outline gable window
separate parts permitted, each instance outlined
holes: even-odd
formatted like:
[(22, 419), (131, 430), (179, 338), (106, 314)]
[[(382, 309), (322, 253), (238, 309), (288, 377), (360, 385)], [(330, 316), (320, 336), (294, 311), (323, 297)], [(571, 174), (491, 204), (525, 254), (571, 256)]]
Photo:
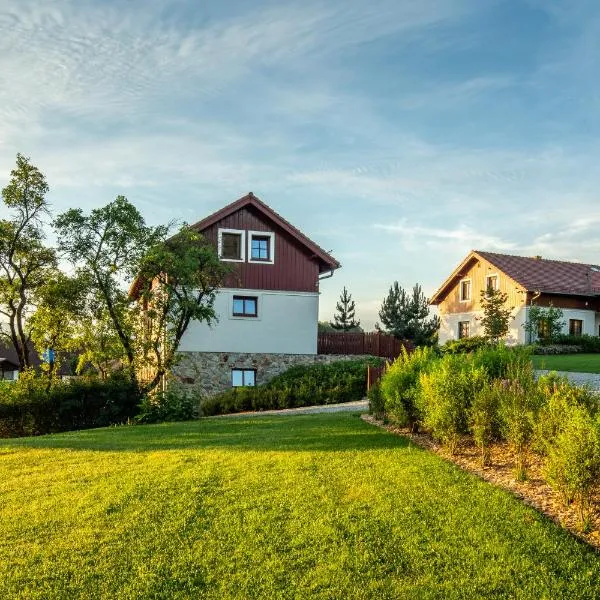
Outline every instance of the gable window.
[(498, 276), (496, 275), (488, 275), (486, 278), (486, 290), (497, 290), (499, 289), (498, 282)]
[(458, 337), (459, 339), (468, 338), (470, 335), (470, 322), (468, 321), (462, 321), (458, 323)]
[(269, 232), (262, 232), (250, 231), (248, 237), (248, 250), (249, 262), (265, 263), (270, 264), (274, 264), (274, 234)]
[(467, 301), (471, 300), (471, 279), (467, 279), (460, 282), (460, 301)]
[(569, 319), (569, 335), (576, 336), (582, 336), (583, 321), (579, 319)]
[(233, 316), (244, 317), (257, 317), (257, 312), (258, 298), (255, 296), (233, 296)]
[(232, 387), (251, 387), (255, 386), (256, 374), (256, 369), (232, 369)]
[(241, 262), (245, 261), (245, 232), (240, 230), (224, 229), (219, 229), (218, 236), (218, 248), (219, 258), (224, 261)]

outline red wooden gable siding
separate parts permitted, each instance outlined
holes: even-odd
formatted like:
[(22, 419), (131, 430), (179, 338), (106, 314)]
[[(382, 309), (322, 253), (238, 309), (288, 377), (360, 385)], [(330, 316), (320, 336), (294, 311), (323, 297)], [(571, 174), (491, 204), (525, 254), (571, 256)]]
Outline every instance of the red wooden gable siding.
[[(266, 264), (226, 262), (234, 270), (225, 283), (224, 287), (281, 291), (318, 292), (319, 265), (316, 259), (290, 235), (250, 206), (246, 206), (219, 221), (202, 232), (204, 236), (216, 246), (218, 242), (218, 229), (223, 228), (250, 231), (275, 232), (275, 251), (274, 264)], [(246, 256), (248, 239), (246, 234)]]

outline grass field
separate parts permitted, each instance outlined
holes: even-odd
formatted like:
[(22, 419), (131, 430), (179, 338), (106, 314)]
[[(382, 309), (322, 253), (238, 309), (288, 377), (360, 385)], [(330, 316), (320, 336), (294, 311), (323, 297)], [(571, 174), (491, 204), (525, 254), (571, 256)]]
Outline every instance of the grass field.
[(184, 424), (114, 428), (0, 442), (0, 598), (268, 598), (272, 599), (431, 598), (598, 598), (600, 594), (600, 557), (523, 503), (400, 438), (363, 423), (355, 413), (304, 416), (210, 419)]
[(562, 371), (577, 372), (600, 373), (600, 354), (582, 354), (550, 355), (536, 355), (532, 356), (533, 363), (535, 368)]

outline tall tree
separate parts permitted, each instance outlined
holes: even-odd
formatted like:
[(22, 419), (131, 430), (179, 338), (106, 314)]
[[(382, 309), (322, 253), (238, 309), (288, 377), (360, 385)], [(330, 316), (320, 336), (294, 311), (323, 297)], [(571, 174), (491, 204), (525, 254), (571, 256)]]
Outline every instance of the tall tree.
[(382, 304), (379, 314), (379, 318), (384, 329), (399, 339), (404, 339), (412, 341), (417, 345), (432, 345), (436, 343), (436, 335), (441, 322), (437, 316), (429, 317), (429, 300), (424, 296), (420, 284), (415, 284), (410, 295), (395, 280)]
[(336, 312), (334, 315), (334, 321), (329, 324), (336, 330), (340, 330), (347, 332), (359, 328), (360, 322), (355, 319), (355, 303), (352, 299), (345, 286), (336, 305)]
[(17, 153), (16, 166), (11, 172), (11, 178), (8, 184), (2, 191), (2, 197), (4, 204), (12, 213), (9, 218), (0, 220), (0, 313), (7, 322), (0, 330), (0, 337), (13, 346), (18, 357), (20, 370), (24, 370), (31, 365), (31, 330), (27, 319), (33, 311), (38, 293), (50, 275), (55, 273), (57, 261), (54, 250), (46, 246), (43, 228), (43, 218), (49, 215), (49, 205), (45, 198), (49, 189), (43, 174), (23, 155)]
[[(79, 209), (71, 209), (57, 218), (55, 223), (60, 249), (90, 282), (91, 305), (96, 306), (90, 318), (111, 329), (115, 336), (106, 335), (106, 350), (114, 350), (114, 339), (119, 341), (121, 361), (144, 392), (153, 390), (174, 362), (179, 343), (191, 320), (210, 321), (215, 317), (213, 306), (215, 295), (223, 274), (223, 267), (214, 249), (200, 235), (184, 226), (175, 236), (169, 237), (170, 226), (148, 227), (141, 214), (125, 197), (119, 196), (115, 201), (86, 215)], [(89, 357), (106, 362), (111, 359), (97, 348), (90, 347)], [(130, 294), (125, 284), (133, 279), (134, 283)]]
[(508, 333), (509, 325), (512, 315), (512, 309), (505, 306), (508, 298), (508, 294), (499, 290), (493, 288), (489, 288), (481, 291), (481, 303), (483, 315), (479, 320), (484, 329), (484, 334), (485, 338), (492, 342), (496, 343)]

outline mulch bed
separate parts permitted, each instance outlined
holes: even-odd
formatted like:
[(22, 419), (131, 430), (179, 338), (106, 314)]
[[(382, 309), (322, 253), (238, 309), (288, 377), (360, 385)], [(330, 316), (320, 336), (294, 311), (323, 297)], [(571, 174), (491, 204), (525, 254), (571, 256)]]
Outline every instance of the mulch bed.
[(385, 423), (376, 419), (371, 415), (361, 415), (361, 419), (395, 434), (409, 438), (416, 445), (436, 453), (445, 459), (491, 483), (511, 492), (525, 503), (540, 511), (555, 522), (600, 551), (600, 493), (594, 499), (594, 507), (590, 531), (586, 533), (582, 532), (576, 505), (565, 506), (560, 497), (543, 479), (543, 459), (532, 452), (528, 457), (527, 464), (527, 480), (522, 482), (514, 479), (514, 454), (507, 443), (496, 443), (491, 448), (491, 464), (485, 467), (481, 466), (479, 450), (470, 438), (462, 440), (457, 453), (453, 456), (427, 433), (414, 433), (407, 429)]

